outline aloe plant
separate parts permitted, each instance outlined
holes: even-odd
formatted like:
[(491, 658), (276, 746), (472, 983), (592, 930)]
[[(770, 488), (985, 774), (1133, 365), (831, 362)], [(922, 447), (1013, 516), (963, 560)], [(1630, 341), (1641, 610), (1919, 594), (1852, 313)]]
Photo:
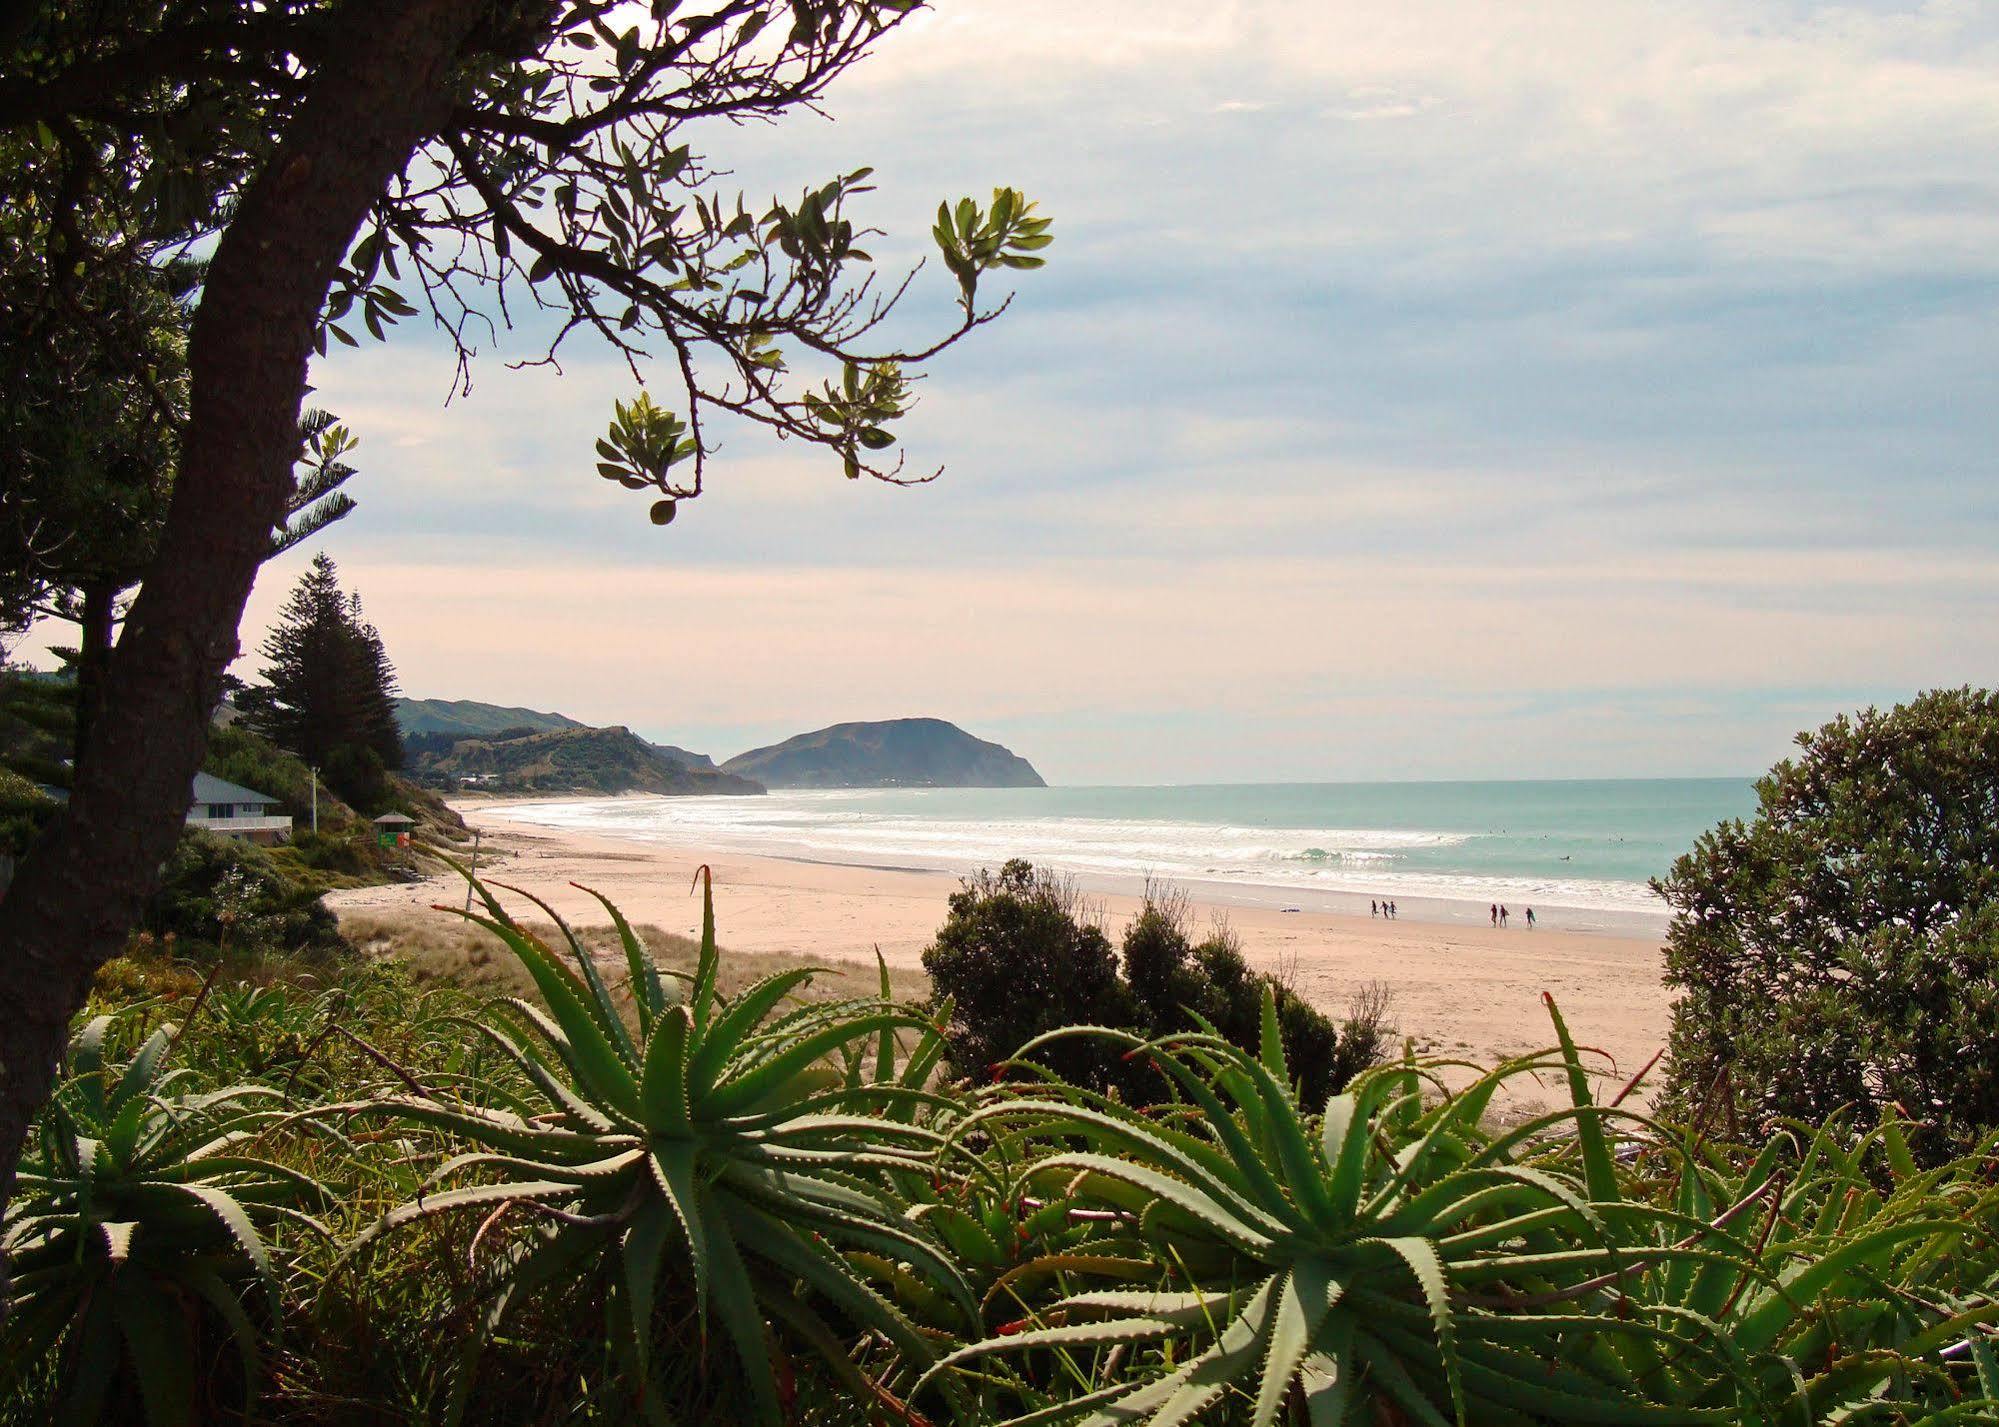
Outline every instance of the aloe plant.
[[(1269, 1006), (1260, 1057), (1206, 1032), (1143, 1040), (1093, 1029), (1155, 1064), (1182, 1099), (1144, 1113), (1058, 1084), (1001, 1087), (954, 1135), (1035, 1138), (1044, 1146), (1027, 1179), (1072, 1194), (1118, 1222), (1099, 1242), (1100, 1256), (1121, 1251), (1144, 1269), (1100, 1285), (1061, 1281), (1029, 1314), (942, 1359), (934, 1374), (978, 1364), (989, 1399), (1008, 1378), (1021, 1422), (1181, 1424), (1215, 1411), (1268, 1427), (1295, 1406), (1314, 1423), (1813, 1423), (1873, 1405), (1933, 1406), (1959, 1393), (1935, 1354), (1994, 1316), (1986, 1261), (1954, 1266), (1935, 1286), (1972, 1287), (1976, 1307), (1896, 1293), (1887, 1279), (1981, 1230), (1939, 1216), (1935, 1196), (1916, 1193), (1878, 1225), (1846, 1194), (1819, 1195), (1836, 1227), (1814, 1238), (1775, 1239), (1752, 1211), (1777, 1154), (1766, 1155), (1718, 1201), (1711, 1171), (1672, 1209), (1653, 1202), (1605, 1128), (1619, 1112), (1594, 1104), (1581, 1060), (1557, 1014), (1558, 1051), (1500, 1068), (1458, 1095), (1423, 1094), (1427, 1069), (1413, 1061), (1369, 1073), (1313, 1120), (1294, 1100)], [(1501, 1135), (1480, 1124), (1501, 1082), (1540, 1069), (1570, 1081), (1571, 1107)], [(1889, 1319), (1903, 1326), (1899, 1339), (1873, 1330)], [(1990, 1193), (1976, 1201), (1989, 1230)]]
[[(1907, 1152), (1902, 1123), (1891, 1115), (1871, 1132), (1857, 1133), (1849, 1116), (1837, 1116), (1820, 1126), (1781, 1126), (1742, 1168), (1726, 1152), (1682, 1143), (1668, 1185), (1673, 1210), (1656, 1221), (1660, 1239), (1697, 1232), (1703, 1242), (1728, 1244), (1755, 1269), (1744, 1274), (1725, 1261), (1663, 1265), (1629, 1277), (1623, 1290), (1648, 1312), (1673, 1314), (1700, 1325), (1751, 1367), (1754, 1391), (1738, 1404), (1745, 1421), (1814, 1423), (1873, 1416), (1895, 1420), (1999, 1423), (1999, 1372), (1994, 1371), (1990, 1334), (1999, 1317), (1999, 1198), (1986, 1161), (1976, 1157), (1922, 1172)], [(1656, 1390), (1686, 1401), (1703, 1386), (1656, 1363), (1648, 1379)]]
[[(718, 992), (713, 884), (702, 869), (703, 925), (697, 970), (684, 982), (659, 970), (620, 913), (600, 895), (624, 947), (632, 1026), (585, 946), (553, 910), (531, 895), (565, 940), (567, 959), (515, 922), (485, 885), (474, 881), (486, 914), (465, 914), (499, 938), (529, 971), (547, 1008), (510, 998), (477, 1027), (535, 1089), (515, 1111), (405, 1095), (373, 1104), (474, 1147), (443, 1162), (425, 1193), (390, 1212), (355, 1241), (354, 1251), (397, 1227), (444, 1213), (515, 1214), (533, 1226), (506, 1255), (471, 1351), (523, 1296), (587, 1278), (603, 1288), (606, 1333), (647, 1416), (663, 1420), (667, 1410), (652, 1369), (657, 1315), (670, 1283), (690, 1294), (699, 1344), (718, 1322), (757, 1422), (781, 1422), (783, 1393), (772, 1364), (773, 1338), (817, 1355), (856, 1392), (893, 1402), (892, 1386), (859, 1370), (849, 1349), (859, 1334), (880, 1335), (904, 1367), (921, 1368), (934, 1357), (929, 1339), (893, 1301), (897, 1277), (912, 1277), (957, 1312), (960, 1328), (976, 1318), (961, 1271), (931, 1235), (902, 1216), (883, 1175), (929, 1176), (940, 1134), (911, 1109), (950, 1103), (922, 1088), (935, 1045), (894, 1070), (894, 1035), (909, 1029), (934, 1042), (937, 1028), (878, 997), (790, 1004), (815, 970), (782, 971), (727, 999)], [(462, 1412), (470, 1376), (468, 1361), (450, 1411)]]
[(276, 1090), (245, 1084), (202, 1093), (179, 1093), (186, 1074), (166, 1068), (178, 1028), (162, 1024), (122, 1065), (105, 1059), (114, 1018), (102, 1015), (85, 1024), (72, 1040), (66, 1070), (31, 1139), (4, 1222), (4, 1244), (13, 1267), (13, 1304), (0, 1345), (0, 1381), (10, 1382), (53, 1353), (61, 1357), (61, 1421), (81, 1423), (124, 1416), (136, 1394), (152, 1427), (170, 1427), (196, 1418), (196, 1329), (218, 1329), (236, 1344), (247, 1392), (259, 1382), (262, 1334), (245, 1299), (245, 1288), (263, 1291), (263, 1317), (276, 1324), (278, 1277), (264, 1233), (287, 1219), (325, 1232), (302, 1206), (323, 1204), (329, 1196), (320, 1183), (255, 1151), (259, 1137), (282, 1117)]

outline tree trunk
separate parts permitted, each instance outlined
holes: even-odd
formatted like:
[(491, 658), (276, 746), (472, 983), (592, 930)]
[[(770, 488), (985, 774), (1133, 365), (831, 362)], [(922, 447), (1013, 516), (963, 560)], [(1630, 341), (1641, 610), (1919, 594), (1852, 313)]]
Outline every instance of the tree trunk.
[(182, 464), (157, 553), (111, 660), (67, 811), (23, 860), (0, 911), (0, 1209), (10, 1196), (28, 1125), (49, 1092), (73, 1014), (82, 1006), (94, 969), (120, 950), (180, 832), (224, 671), (236, 654), (241, 613), (285, 501), (298, 444), (297, 425), (316, 325), (332, 276), (374, 200), (443, 122), (453, 102), (451, 70), (485, 0), (351, 0), (333, 10), (324, 63), (217, 245), (190, 336), (191, 400)]
[(83, 586), (76, 682), (77, 690), (72, 753), (72, 769), (81, 769), (89, 732), (101, 706), (103, 682), (111, 656), (116, 592), (107, 582), (99, 581)]

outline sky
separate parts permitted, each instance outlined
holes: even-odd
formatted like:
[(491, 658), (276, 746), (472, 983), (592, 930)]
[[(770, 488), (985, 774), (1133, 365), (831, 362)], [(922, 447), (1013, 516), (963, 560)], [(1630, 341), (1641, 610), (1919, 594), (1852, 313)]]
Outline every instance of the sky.
[[(842, 719), (938, 715), (1015, 748), (1057, 783), (1728, 775), (1767, 767), (1801, 727), (1935, 685), (1991, 682), (1999, 644), (1999, 7), (1970, 0), (1915, 5), (1613, 0), (1260, 0), (942, 0), (833, 89), (828, 119), (694, 135), (756, 203), (871, 163), (877, 258), (914, 259), (939, 198), (1019, 186), (1056, 222), (1046, 270), (1024, 275), (1012, 311), (938, 360), (902, 433), (913, 461), (946, 468), (917, 490), (847, 482), (824, 456), (729, 431), (702, 496), (657, 530), (638, 496), (595, 478), (591, 443), (634, 380), (607, 352), (573, 345), (559, 375), (506, 366), (538, 350), (531, 330), (478, 358), (471, 395), (452, 401), (448, 348), (417, 330), (319, 364), (315, 398), (358, 429), (358, 512), (320, 538), (382, 632), (409, 694), (532, 705), (723, 756)], [(253, 648), (311, 549), (266, 569), (243, 638)], [(912, 334), (944, 319), (950, 281), (933, 262), (904, 318)]]

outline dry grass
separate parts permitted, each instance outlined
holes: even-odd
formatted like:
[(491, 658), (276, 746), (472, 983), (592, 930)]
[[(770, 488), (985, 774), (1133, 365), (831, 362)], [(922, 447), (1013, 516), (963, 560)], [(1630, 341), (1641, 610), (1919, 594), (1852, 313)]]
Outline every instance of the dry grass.
[[(533, 982), (517, 960), (490, 933), (443, 913), (355, 912), (341, 916), (341, 931), (363, 955), (396, 958), (419, 981), (451, 984), (480, 994), (534, 996)], [(810, 999), (833, 999), (870, 994), (879, 986), (877, 966), (853, 960), (819, 959), (784, 954), (731, 952), (724, 946), (719, 965), (719, 989), (728, 996), (772, 974), (804, 966), (825, 967), (830, 974), (815, 977), (800, 993)], [(698, 942), (647, 924), (634, 929), (662, 969), (691, 974), (698, 960)], [(578, 928), (578, 934), (594, 956), (607, 983), (617, 990), (625, 979), (625, 957), (614, 930), (608, 927)], [(890, 986), (896, 1001), (918, 1002), (930, 996), (929, 979), (918, 970), (890, 967)], [(522, 923), (552, 945), (561, 945), (551, 924)]]

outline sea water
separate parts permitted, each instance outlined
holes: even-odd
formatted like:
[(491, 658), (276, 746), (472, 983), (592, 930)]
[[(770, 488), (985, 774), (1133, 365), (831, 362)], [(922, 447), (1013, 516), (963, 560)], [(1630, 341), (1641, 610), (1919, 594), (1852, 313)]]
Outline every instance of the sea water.
[(1544, 926), (1650, 935), (1663, 925), (1667, 909), (1648, 884), (1717, 822), (1750, 814), (1756, 800), (1748, 779), (1638, 780), (1215, 785), (1014, 789), (895, 789), (773, 793), (767, 796), (555, 800), (492, 810), (503, 816), (619, 839), (871, 867), (939, 870), (961, 875), (1017, 856), (1073, 876), (1087, 889), (1125, 891), (1164, 881), (1211, 900), (1267, 907), (1360, 910), (1392, 898), (1403, 915), (1430, 920), (1487, 921), (1494, 903), (1504, 903), (1518, 925), (1531, 905)]

